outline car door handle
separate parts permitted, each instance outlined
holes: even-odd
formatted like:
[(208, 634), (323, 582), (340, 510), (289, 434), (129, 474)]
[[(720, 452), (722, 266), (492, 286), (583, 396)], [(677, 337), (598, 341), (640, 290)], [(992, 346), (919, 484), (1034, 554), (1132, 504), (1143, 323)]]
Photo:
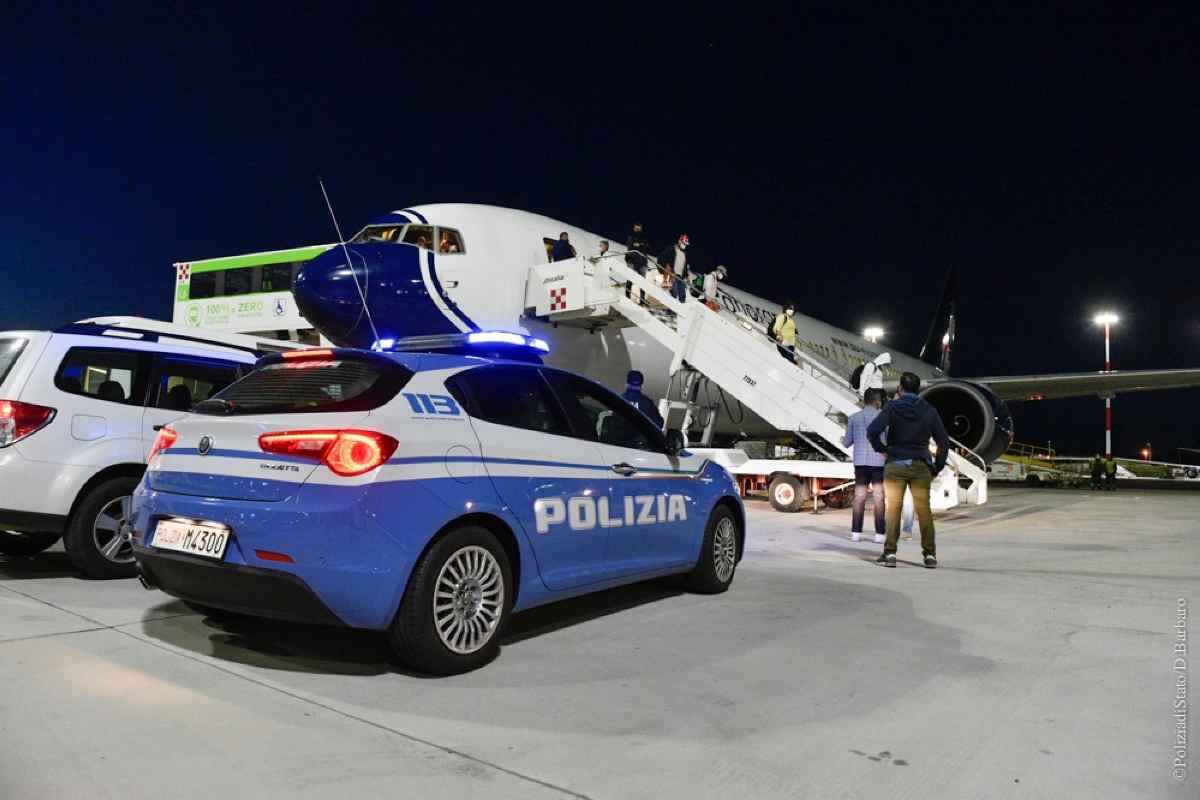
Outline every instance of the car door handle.
[(159, 432), (165, 426), (162, 424), (157, 424), (152, 427), (154, 432)]
[(611, 468), (613, 472), (626, 476), (634, 475), (638, 470), (637, 468), (625, 462), (620, 463), (611, 465)]

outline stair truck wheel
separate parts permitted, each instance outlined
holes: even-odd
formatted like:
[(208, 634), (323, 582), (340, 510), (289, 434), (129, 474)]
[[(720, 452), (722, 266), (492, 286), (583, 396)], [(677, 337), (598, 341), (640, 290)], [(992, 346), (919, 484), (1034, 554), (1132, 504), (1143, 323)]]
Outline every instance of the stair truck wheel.
[(769, 485), (768, 494), (772, 507), (777, 511), (788, 513), (792, 513), (800, 511), (806, 501), (810, 499), (811, 493), (805, 481), (792, 475), (780, 474), (773, 477)]

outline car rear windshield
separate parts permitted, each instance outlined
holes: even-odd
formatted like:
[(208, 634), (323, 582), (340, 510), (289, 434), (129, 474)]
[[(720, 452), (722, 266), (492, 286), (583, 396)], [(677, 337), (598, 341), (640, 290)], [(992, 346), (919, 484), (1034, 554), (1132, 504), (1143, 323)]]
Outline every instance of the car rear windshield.
[(261, 367), (194, 408), (194, 412), (219, 415), (233, 415), (359, 411), (374, 409), (391, 400), (411, 378), (412, 372), (401, 365), (381, 360), (338, 359), (286, 361)]
[(2, 384), (9, 372), (15, 364), (26, 344), (27, 340), (20, 338), (0, 338), (0, 384)]

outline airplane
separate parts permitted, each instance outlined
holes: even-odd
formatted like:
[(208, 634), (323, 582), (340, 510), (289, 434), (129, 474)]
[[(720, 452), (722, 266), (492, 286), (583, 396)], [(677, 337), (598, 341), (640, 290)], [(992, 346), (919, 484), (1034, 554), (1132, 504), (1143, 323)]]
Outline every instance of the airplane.
[[(645, 374), (644, 394), (657, 401), (669, 391), (671, 352), (636, 327), (589, 329), (556, 325), (534, 316), (526, 306), (526, 282), (531, 266), (548, 263), (553, 244), (564, 231), (579, 256), (597, 256), (601, 241), (610, 241), (612, 253), (624, 252), (619, 243), (556, 219), (520, 210), (486, 205), (445, 203), (406, 207), (374, 219), (341, 246), (335, 246), (301, 266), (292, 288), (298, 310), (334, 345), (367, 348), (405, 337), (499, 329), (540, 337), (552, 344), (546, 363), (580, 372), (620, 392), (631, 368)], [(883, 374), (893, 388), (903, 370), (921, 376), (923, 397), (939, 411), (950, 435), (990, 463), (1006, 451), (1015, 433), (1007, 401), (1049, 399), (1200, 386), (1200, 369), (1119, 371), (957, 378), (940, 367), (796, 312), (797, 345), (848, 379), (855, 367), (887, 350), (893, 359)], [(781, 309), (778, 304), (722, 283), (718, 288), (719, 313), (735, 316), (741, 324), (763, 330)], [(746, 409), (735, 421), (726, 406), (716, 422), (716, 433), (730, 440), (760, 438), (780, 433)], [(952, 345), (954, 323), (950, 323), (942, 342), (944, 350)]]

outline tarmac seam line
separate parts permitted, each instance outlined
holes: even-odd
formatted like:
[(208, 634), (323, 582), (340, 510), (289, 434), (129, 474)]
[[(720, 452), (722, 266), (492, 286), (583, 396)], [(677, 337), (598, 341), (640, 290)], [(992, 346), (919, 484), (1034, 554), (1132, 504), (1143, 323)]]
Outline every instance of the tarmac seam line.
[(241, 674), (230, 669), (113, 626), (113, 631), (147, 645), (205, 666), (309, 705), (397, 736), (404, 739), (483, 766), (513, 777), (560, 793), (581, 800), (593, 800), (589, 796), (520, 772), (446, 745), (441, 744), (343, 710), (253, 677)]

